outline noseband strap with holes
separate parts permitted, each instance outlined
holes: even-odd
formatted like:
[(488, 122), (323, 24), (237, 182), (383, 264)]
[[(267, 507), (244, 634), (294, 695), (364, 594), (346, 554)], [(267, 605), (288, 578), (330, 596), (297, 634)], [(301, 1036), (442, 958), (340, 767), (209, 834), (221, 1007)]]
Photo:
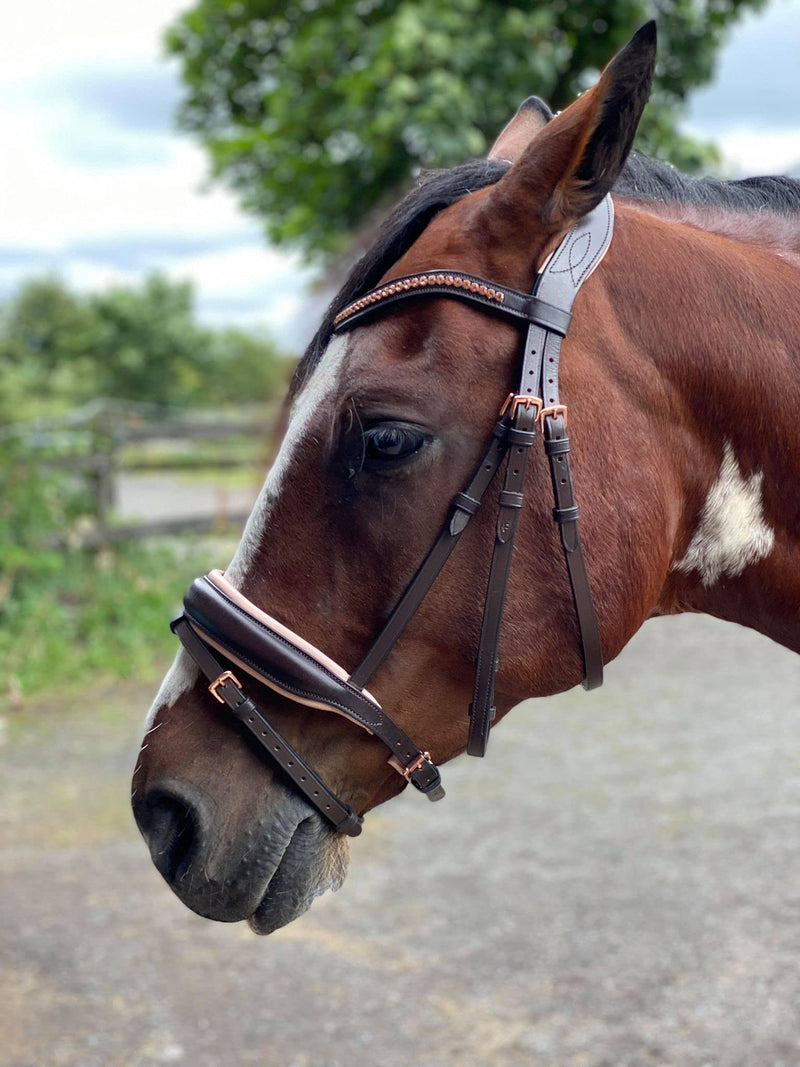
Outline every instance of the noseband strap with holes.
[(613, 204), (609, 195), (569, 231), (538, 274), (531, 295), (459, 271), (437, 270), (396, 279), (377, 287), (337, 313), (333, 332), (347, 331), (412, 300), (433, 296), (451, 297), (526, 325), (519, 392), (509, 395), (474, 474), (463, 491), (456, 494), (442, 530), (360, 664), (350, 673), (248, 601), (216, 571), (195, 582), (184, 599), (184, 612), (172, 628), (210, 683), (209, 690), (246, 726), (272, 760), (287, 774), (296, 789), (339, 831), (352, 835), (360, 833), (362, 819), (333, 793), (248, 698), (229, 663), (296, 703), (340, 714), (378, 738), (390, 751), (389, 764), (433, 801), (444, 795), (438, 770), (428, 754), (417, 747), (364, 687), (389, 653), (431, 587), (481, 502), (503, 461), (507, 458), (479, 642), (467, 750), (472, 755), (484, 756), (495, 711), (494, 698), (498, 644), (518, 518), (521, 511), (530, 451), (538, 432), (542, 434), (554, 491), (553, 519), (558, 523), (574, 604), (584, 664), (584, 685), (588, 690), (602, 684), (603, 658), (600, 634), (580, 539), (569, 461), (566, 407), (559, 401), (558, 374), (561, 343), (568, 330), (575, 295), (608, 250), (613, 230)]

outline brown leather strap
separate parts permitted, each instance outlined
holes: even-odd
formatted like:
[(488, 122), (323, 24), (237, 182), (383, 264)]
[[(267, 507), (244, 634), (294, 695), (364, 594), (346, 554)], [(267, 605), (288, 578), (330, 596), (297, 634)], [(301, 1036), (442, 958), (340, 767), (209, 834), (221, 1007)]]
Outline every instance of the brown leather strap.
[(579, 510), (575, 502), (569, 462), (570, 441), (567, 436), (564, 415), (545, 416), (545, 451), (548, 456), (555, 501), (553, 516), (558, 525), (573, 597), (584, 664), (583, 687), (588, 690), (599, 687), (603, 680), (603, 654), (598, 622), (580, 538), (578, 522)]
[[(553, 514), (559, 526), (577, 620), (584, 665), (583, 688), (592, 689), (601, 685), (603, 678), (603, 654), (601, 637), (578, 527), (578, 509), (575, 502), (569, 460), (569, 440), (566, 434), (566, 409), (560, 405), (558, 373), (562, 338), (555, 332), (543, 330), (535, 323), (530, 329), (531, 343), (541, 350), (541, 394), (544, 404), (541, 420), (544, 429), (545, 451), (548, 456), (555, 502)], [(614, 213), (612, 198), (608, 195), (593, 211), (579, 222), (549, 260), (538, 277), (534, 293), (570, 311), (579, 288), (603, 258), (611, 241)]]
[(444, 795), (438, 769), (427, 754), (423, 752), (375, 701), (340, 677), (284, 633), (280, 633), (236, 603), (208, 577), (195, 580), (184, 598), (185, 615), (196, 633), (207, 645), (211, 643), (246, 671), (288, 697), (319, 708), (328, 708), (347, 717), (382, 741), (390, 751), (393, 766), (430, 799), (437, 800)]
[(182, 616), (172, 623), (172, 629), (213, 687), (213, 692), (217, 699), (223, 701), (240, 722), (248, 729), (262, 747), (289, 778), (297, 789), (340, 832), (354, 837), (360, 834), (363, 820), (352, 808), (333, 794), (317, 774), (285, 739), (268, 721), (245, 693), (238, 681), (214, 655), (193, 629), (186, 617)]
[(494, 428), (490, 444), (481, 458), (466, 489), (454, 497), (450, 512), (437, 539), (386, 620), (379, 634), (362, 660), (350, 676), (350, 684), (362, 690), (391, 651), (399, 637), (427, 594), (473, 515), (477, 510), (506, 453), (507, 447), (506, 434), (509, 427), (508, 419), (499, 422)]
[(494, 699), (495, 680), (498, 663), (497, 653), (505, 600), (513, 553), (514, 541), (520, 513), (523, 503), (523, 494), (531, 446), (535, 440), (536, 408), (519, 407), (516, 414), (513, 443), (509, 449), (504, 487), (500, 495), (500, 508), (495, 530), (495, 541), (486, 593), (477, 660), (473, 698), (469, 711), (470, 721), (467, 749), (469, 755), (484, 756), (487, 747), (489, 730), (495, 714)]
[(208, 578), (196, 582), (185, 599), (186, 613), (172, 627), (211, 683), (209, 690), (230, 708), (312, 804), (343, 833), (359, 834), (361, 818), (334, 795), (266, 720), (235, 678), (215, 657), (211, 645), (259, 679), (298, 701), (340, 712), (381, 739), (392, 753), (390, 763), (433, 800), (443, 795), (437, 767), (362, 688), (384, 660), (430, 588), (482, 500), (504, 457), (509, 455), (496, 532), (480, 638), (468, 749), (474, 755), (484, 755), (493, 714), (494, 684), (502, 616), (530, 449), (537, 420), (543, 428), (555, 500), (554, 517), (559, 524), (580, 635), (587, 689), (602, 683), (602, 646), (581, 544), (569, 463), (565, 408), (559, 404), (558, 369), (561, 340), (568, 328), (575, 294), (602, 258), (611, 240), (614, 206), (609, 196), (569, 232), (540, 272), (532, 294), (522, 293), (461, 272), (429, 271), (383, 284), (343, 310), (335, 319), (335, 331), (349, 329), (386, 307), (424, 295), (450, 296), (527, 323), (519, 393), (511, 395), (467, 489), (455, 495), (443, 529), (388, 618), (370, 650), (349, 678), (334, 673), (341, 668), (274, 620), (245, 611)]
[(569, 312), (534, 295), (489, 282), (482, 278), (459, 271), (430, 271), (401, 277), (372, 290), (363, 297), (344, 308), (334, 319), (334, 331), (348, 330), (362, 323), (387, 307), (413, 298), (438, 295), (451, 297), (479, 306), (484, 310), (527, 321), (539, 321), (549, 329), (566, 336), (571, 317)]

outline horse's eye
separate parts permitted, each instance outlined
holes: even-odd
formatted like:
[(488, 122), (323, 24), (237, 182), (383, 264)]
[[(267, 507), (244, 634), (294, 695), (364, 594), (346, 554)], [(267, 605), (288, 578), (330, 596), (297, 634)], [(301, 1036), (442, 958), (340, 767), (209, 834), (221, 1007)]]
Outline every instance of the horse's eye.
[(421, 430), (404, 424), (392, 423), (382, 423), (365, 430), (363, 435), (364, 451), (364, 465), (366, 469), (378, 470), (403, 463), (411, 459), (426, 443), (427, 437)]

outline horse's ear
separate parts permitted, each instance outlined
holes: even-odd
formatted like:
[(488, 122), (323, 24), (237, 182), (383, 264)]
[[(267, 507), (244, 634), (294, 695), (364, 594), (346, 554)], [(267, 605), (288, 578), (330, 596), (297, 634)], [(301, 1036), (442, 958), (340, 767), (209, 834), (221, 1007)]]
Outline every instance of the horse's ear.
[(553, 117), (553, 113), (545, 102), (536, 96), (530, 96), (521, 104), (516, 113), (500, 133), (488, 155), (489, 160), (514, 162), (522, 153), (537, 134)]
[(504, 177), (494, 186), (485, 208), (503, 228), (525, 233), (524, 219), (538, 218), (539, 222), (556, 229), (581, 217), (593, 209), (612, 188), (629, 154), (639, 121), (650, 92), (656, 58), (656, 25), (652, 20), (640, 29), (625, 48), (608, 64), (597, 83), (543, 128)]

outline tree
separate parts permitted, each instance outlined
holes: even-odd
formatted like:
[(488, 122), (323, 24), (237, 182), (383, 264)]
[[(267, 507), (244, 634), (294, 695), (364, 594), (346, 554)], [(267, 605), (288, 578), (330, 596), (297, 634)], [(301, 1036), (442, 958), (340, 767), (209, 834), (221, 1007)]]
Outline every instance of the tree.
[(343, 250), (350, 234), (401, 192), (420, 168), (448, 166), (483, 152), (519, 102), (534, 92), (559, 109), (581, 92), (638, 26), (655, 13), (661, 38), (655, 91), (640, 130), (639, 147), (691, 171), (714, 154), (677, 131), (686, 94), (710, 78), (716, 53), (729, 24), (745, 9), (760, 8), (766, 0), (535, 0), (518, 5), (500, 0), (244, 0), (200, 0), (173, 24), (166, 38), (168, 51), (181, 60), (186, 93), (179, 122), (209, 150), (213, 175), (237, 191), (246, 210), (263, 218), (270, 240), (302, 248), (309, 257)]
[(84, 301), (67, 289), (59, 279), (52, 276), (26, 281), (14, 297), (4, 305), (0, 314), (0, 421), (15, 421), (31, 407), (31, 398), (43, 403), (55, 396), (67, 397), (70, 402), (80, 401), (93, 391), (93, 373), (90, 352), (95, 337), (96, 319)]
[(208, 366), (209, 372), (204, 386), (205, 402), (219, 390), (219, 382), (222, 378), (225, 403), (248, 404), (261, 402), (280, 395), (284, 392), (296, 362), (280, 351), (274, 341), (268, 336), (229, 327), (214, 334), (212, 345), (212, 357)]
[(99, 395), (152, 402), (159, 404), (181, 404), (190, 400), (195, 384), (210, 356), (210, 335), (195, 323), (193, 290), (189, 283), (175, 283), (158, 274), (153, 274), (138, 288), (115, 288), (89, 298), (97, 323), (96, 336), (91, 355), (97, 368)]
[(289, 373), (289, 359), (265, 333), (253, 334), (234, 329), (213, 330), (198, 324), (191, 285), (153, 274), (136, 287), (116, 287), (91, 295), (75, 294), (56, 278), (28, 280), (0, 310), (0, 423), (19, 421), (32, 415), (55, 414), (96, 397), (108, 397), (163, 405), (259, 403), (272, 399), (283, 387)]

